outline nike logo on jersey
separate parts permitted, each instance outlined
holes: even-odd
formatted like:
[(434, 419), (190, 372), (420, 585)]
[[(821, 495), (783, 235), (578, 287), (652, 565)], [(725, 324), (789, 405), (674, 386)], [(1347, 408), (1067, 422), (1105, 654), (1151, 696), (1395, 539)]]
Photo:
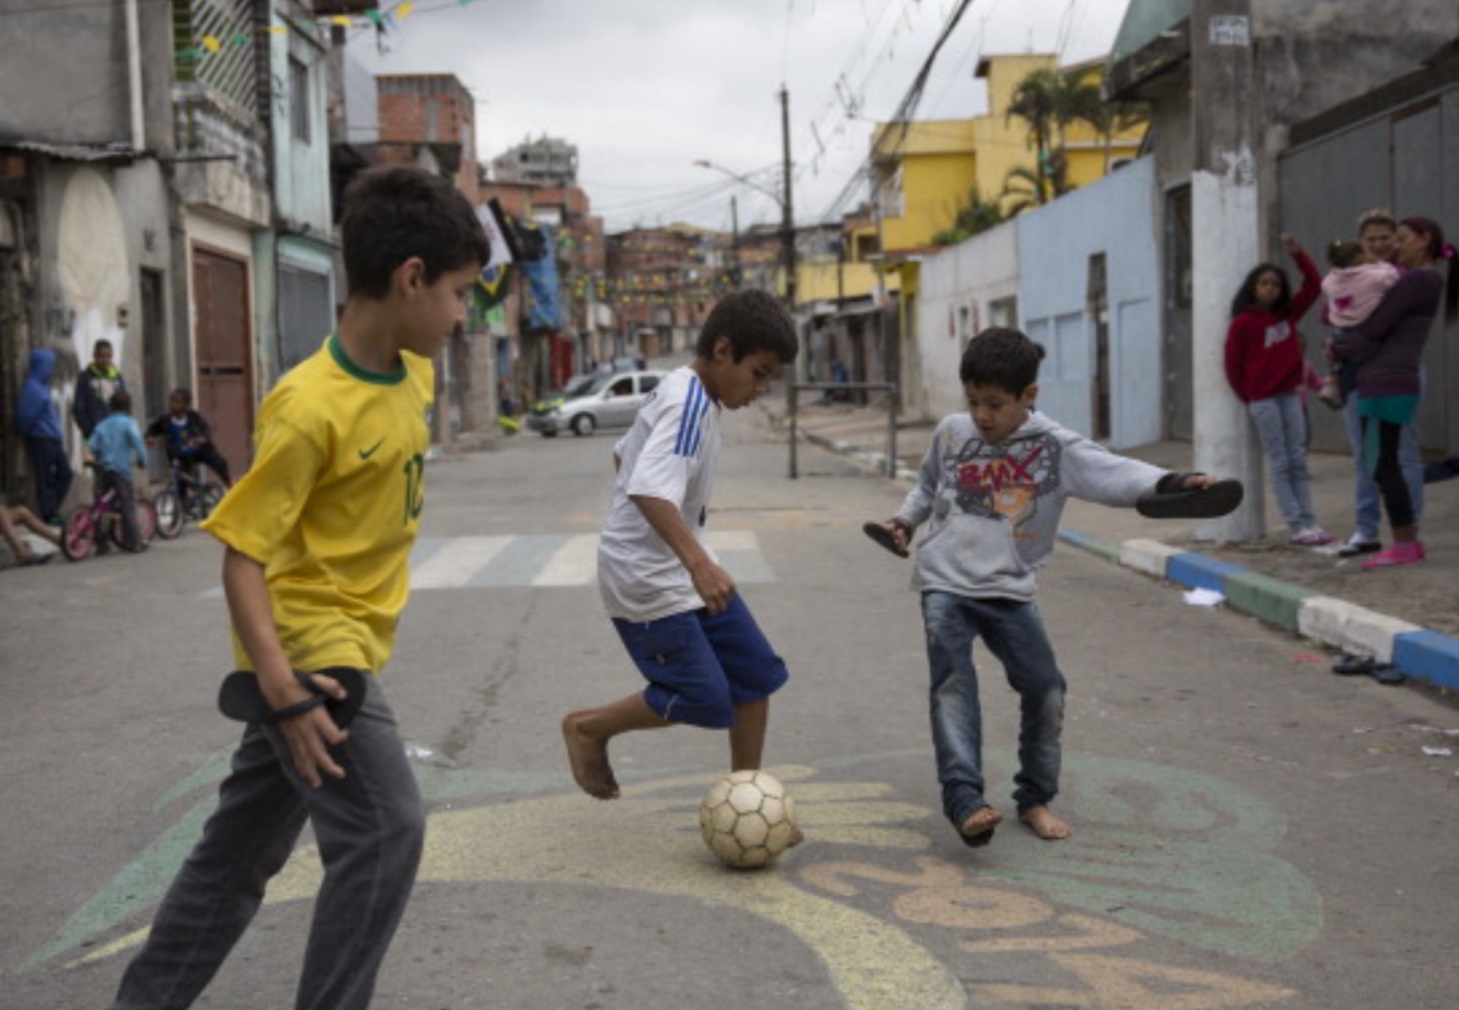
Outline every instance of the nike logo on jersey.
[(382, 445), (385, 439), (383, 438), (368, 449), (362, 449), (358, 450), (360, 460), (369, 460)]

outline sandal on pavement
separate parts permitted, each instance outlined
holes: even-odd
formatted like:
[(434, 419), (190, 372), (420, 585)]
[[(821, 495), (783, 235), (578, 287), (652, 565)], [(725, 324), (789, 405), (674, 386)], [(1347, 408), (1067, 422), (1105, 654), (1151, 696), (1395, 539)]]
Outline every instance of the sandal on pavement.
[(344, 700), (336, 700), (323, 692), (313, 681), (313, 675), (295, 671), (296, 678), (312, 693), (310, 698), (277, 711), (270, 708), (260, 689), (257, 676), (253, 671), (234, 671), (225, 677), (219, 691), (218, 706), (223, 715), (241, 722), (259, 724), (278, 723), (324, 705), (337, 726), (345, 728), (363, 703), (368, 686), (368, 675), (360, 670), (348, 667), (333, 667), (314, 672), (336, 680), (347, 690)]
[(1373, 657), (1356, 655), (1345, 655), (1332, 666), (1331, 671), (1335, 674), (1343, 676), (1369, 675), (1374, 673), (1375, 667), (1375, 661)]
[(1405, 684), (1406, 676), (1390, 664), (1379, 664), (1372, 670), (1372, 675), (1377, 682), (1384, 685), (1395, 686)]

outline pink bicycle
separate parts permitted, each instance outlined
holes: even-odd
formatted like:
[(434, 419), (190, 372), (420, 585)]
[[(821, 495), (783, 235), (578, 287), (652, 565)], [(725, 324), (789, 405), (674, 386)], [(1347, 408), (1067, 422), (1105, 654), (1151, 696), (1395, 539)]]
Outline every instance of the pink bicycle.
[[(104, 537), (109, 537), (119, 548), (124, 546), (121, 518), (117, 493), (111, 488), (95, 497), (90, 504), (78, 506), (66, 517), (61, 540), (62, 551), (69, 561), (82, 561), (96, 552)], [(138, 536), (141, 545), (150, 544), (157, 531), (157, 514), (152, 502), (138, 497), (133, 504)], [(95, 470), (97, 465), (89, 460), (86, 467)]]

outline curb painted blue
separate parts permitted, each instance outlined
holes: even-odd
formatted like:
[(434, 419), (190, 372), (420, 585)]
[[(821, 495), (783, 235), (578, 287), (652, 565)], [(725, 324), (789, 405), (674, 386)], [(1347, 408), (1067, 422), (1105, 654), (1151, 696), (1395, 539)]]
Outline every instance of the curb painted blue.
[(1450, 689), (1459, 690), (1459, 639), (1428, 630), (1395, 635), (1393, 643), (1393, 665), (1406, 674), (1420, 678)]
[(1203, 588), (1224, 593), (1226, 577), (1243, 574), (1246, 570), (1238, 566), (1211, 558), (1199, 553), (1191, 552), (1174, 555), (1167, 560), (1165, 577), (1169, 580), (1191, 588)]

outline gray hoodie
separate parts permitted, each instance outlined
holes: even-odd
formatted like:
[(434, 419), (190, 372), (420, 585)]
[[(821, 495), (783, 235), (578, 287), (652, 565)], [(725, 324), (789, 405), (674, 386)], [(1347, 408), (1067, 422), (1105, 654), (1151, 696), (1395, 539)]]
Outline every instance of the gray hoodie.
[(985, 441), (967, 413), (950, 414), (939, 423), (922, 464), (917, 485), (907, 496), (895, 518), (914, 527), (929, 523), (917, 551), (912, 587), (919, 591), (943, 591), (976, 598), (1003, 598), (1028, 602), (1035, 597), (1037, 571), (1051, 554), (1065, 500), (1071, 496), (1113, 506), (1132, 506), (1141, 495), (1151, 492), (1168, 471), (1115, 453), (1035, 412), (1010, 437), (994, 445)]

